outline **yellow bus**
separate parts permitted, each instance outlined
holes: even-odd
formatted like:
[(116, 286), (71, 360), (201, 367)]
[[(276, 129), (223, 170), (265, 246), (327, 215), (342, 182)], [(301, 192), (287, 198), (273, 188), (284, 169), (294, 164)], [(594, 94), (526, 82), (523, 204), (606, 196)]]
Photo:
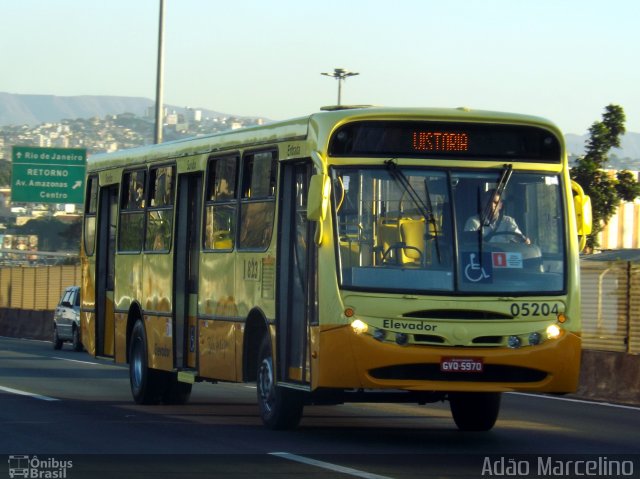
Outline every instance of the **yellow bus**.
[(589, 200), (570, 179), (562, 134), (552, 123), (537, 117), (463, 109), (340, 108), (323, 109), (304, 118), (89, 157), (82, 248), (82, 341), (91, 354), (129, 364), (132, 396), (138, 404), (185, 403), (195, 381), (256, 382), (258, 409), (264, 425), (278, 430), (297, 426), (305, 405), (360, 401), (425, 403), (448, 400), (456, 426), (463, 430), (491, 430), (498, 416), (502, 391), (565, 393), (576, 390), (580, 366), (579, 235), (588, 233), (590, 217)]

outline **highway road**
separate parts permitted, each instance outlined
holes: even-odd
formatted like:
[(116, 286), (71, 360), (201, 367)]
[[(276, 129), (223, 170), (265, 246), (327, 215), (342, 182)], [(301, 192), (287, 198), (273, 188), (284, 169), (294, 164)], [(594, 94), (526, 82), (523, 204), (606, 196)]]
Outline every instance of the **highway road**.
[(526, 394), (504, 394), (500, 417), (494, 429), (487, 433), (465, 433), (457, 431), (447, 404), (417, 405), (393, 404), (358, 404), (307, 407), (299, 428), (293, 431), (271, 431), (263, 427), (258, 416), (254, 384), (196, 384), (189, 404), (181, 406), (137, 406), (130, 397), (127, 368), (71, 350), (67, 344), (58, 352), (45, 342), (0, 338), (0, 460), (8, 472), (25, 456), (36, 467), (49, 473), (68, 460), (74, 466), (64, 470), (65, 478), (98, 477), (133, 477), (148, 478), (179, 477), (290, 478), (361, 477), (365, 478), (494, 477), (513, 476), (500, 467), (517, 466), (530, 477), (569, 477), (580, 474), (580, 460), (599, 467), (600, 477), (640, 477), (640, 408)]

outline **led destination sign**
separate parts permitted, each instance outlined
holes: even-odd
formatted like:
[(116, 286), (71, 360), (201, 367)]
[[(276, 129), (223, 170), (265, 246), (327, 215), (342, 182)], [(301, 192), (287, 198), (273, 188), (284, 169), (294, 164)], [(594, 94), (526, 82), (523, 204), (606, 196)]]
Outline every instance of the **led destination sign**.
[(445, 152), (450, 151), (457, 151), (464, 152), (468, 151), (468, 146), (469, 138), (467, 133), (463, 132), (455, 133), (457, 132), (428, 131), (413, 131), (413, 150), (418, 151), (432, 152), (439, 151)]
[(373, 156), (396, 157), (400, 156), (454, 159), (502, 160), (558, 163), (562, 160), (560, 143), (554, 134), (544, 129), (530, 126), (444, 122), (414, 121), (362, 121), (344, 125), (331, 137), (329, 149), (330, 156), (338, 157)]

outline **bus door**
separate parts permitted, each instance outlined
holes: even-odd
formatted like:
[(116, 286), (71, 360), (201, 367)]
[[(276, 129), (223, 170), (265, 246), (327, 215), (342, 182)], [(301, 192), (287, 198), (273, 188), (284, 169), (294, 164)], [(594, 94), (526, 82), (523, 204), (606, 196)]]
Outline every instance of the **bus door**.
[(309, 385), (311, 378), (309, 348), (310, 325), (316, 323), (316, 251), (311, 228), (313, 224), (308, 221), (306, 215), (308, 186), (311, 173), (311, 163), (284, 163), (280, 190), (278, 258), (278, 281), (276, 309), (277, 352), (278, 364), (277, 369), (279, 381)]
[(118, 187), (114, 185), (101, 188), (100, 193), (97, 232), (96, 274), (95, 289), (96, 310), (95, 333), (96, 356), (114, 356), (114, 336), (115, 332), (114, 313), (115, 246), (116, 242), (116, 225), (118, 214)]
[(197, 349), (197, 312), (198, 270), (200, 247), (200, 226), (202, 191), (202, 174), (180, 174), (178, 181), (175, 239), (174, 244), (174, 314), (173, 318), (174, 342), (174, 367), (179, 369), (188, 368), (196, 368)]

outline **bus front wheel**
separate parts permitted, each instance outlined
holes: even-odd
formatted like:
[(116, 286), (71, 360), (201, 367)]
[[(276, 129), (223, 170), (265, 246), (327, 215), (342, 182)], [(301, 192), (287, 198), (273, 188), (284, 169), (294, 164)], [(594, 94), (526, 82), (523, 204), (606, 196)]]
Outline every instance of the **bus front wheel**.
[(499, 413), (501, 397), (501, 393), (462, 393), (456, 392), (448, 395), (451, 410), (454, 421), (461, 431), (488, 431), (494, 426)]
[(146, 334), (143, 322), (139, 319), (133, 327), (129, 349), (129, 361), (130, 383), (132, 395), (136, 403), (141, 404), (159, 404), (166, 385), (163, 376), (160, 371), (154, 370), (148, 367)]
[(296, 428), (302, 416), (304, 404), (302, 392), (277, 386), (276, 382), (270, 338), (266, 335), (262, 342), (258, 358), (257, 379), (257, 397), (261, 419), (268, 428), (279, 430)]

